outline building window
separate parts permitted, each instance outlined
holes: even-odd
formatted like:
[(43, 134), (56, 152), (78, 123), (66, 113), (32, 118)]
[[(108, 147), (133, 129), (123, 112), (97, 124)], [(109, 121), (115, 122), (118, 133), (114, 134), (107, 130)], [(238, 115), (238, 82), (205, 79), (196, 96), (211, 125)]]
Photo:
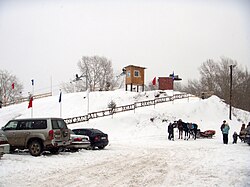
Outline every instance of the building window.
[(127, 77), (130, 77), (130, 71), (127, 71)]
[(135, 70), (134, 73), (134, 77), (140, 77), (140, 74), (138, 70)]

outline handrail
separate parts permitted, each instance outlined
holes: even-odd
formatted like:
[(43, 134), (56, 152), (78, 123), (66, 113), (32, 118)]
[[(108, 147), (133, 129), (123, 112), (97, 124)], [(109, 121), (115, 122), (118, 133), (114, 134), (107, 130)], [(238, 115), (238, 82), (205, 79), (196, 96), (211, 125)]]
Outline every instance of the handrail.
[[(19, 98), (15, 101), (6, 102), (2, 104), (3, 107), (11, 105), (20, 103), (24, 102), (29, 101), (29, 97), (30, 99), (29, 95), (28, 97), (23, 97)], [(33, 96), (33, 99), (37, 99), (47, 97), (52, 96), (52, 92), (47, 92), (49, 93), (38, 94)]]
[(114, 109), (110, 109), (94, 112), (88, 113), (87, 115), (75, 117), (67, 118), (63, 120), (68, 124), (71, 124), (76, 123), (85, 122), (91, 119), (108, 116), (112, 115), (116, 113), (124, 112), (132, 110), (134, 110), (137, 108), (149, 106), (159, 104), (157, 103), (169, 102), (174, 100), (177, 99), (189, 98), (191, 96), (188, 94), (176, 94), (172, 96), (171, 96), (156, 98), (152, 100), (146, 100), (138, 102), (136, 102), (133, 104), (126, 105), (115, 107)]

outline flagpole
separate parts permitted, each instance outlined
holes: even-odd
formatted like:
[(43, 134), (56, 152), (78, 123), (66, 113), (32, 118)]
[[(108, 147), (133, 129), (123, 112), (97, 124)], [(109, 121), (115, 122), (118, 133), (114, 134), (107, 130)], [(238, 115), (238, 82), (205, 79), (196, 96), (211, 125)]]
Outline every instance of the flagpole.
[(53, 86), (52, 81), (52, 76), (49, 78), (51, 78), (50, 82), (51, 80), (51, 97), (53, 95), (52, 92), (52, 84)]
[(31, 80), (32, 84), (32, 101), (31, 114), (31, 118), (33, 118), (33, 106), (34, 92), (34, 79)]
[[(89, 87), (86, 92), (87, 92), (87, 117), (88, 118), (89, 110), (89, 91), (90, 93)], [(88, 119), (87, 120), (87, 123), (89, 123), (89, 119)]]
[(174, 70), (172, 76), (173, 88), (173, 99), (172, 103), (174, 104)]
[(62, 102), (60, 102), (60, 117), (62, 117)]
[(62, 117), (62, 92), (60, 88), (59, 100), (60, 106), (60, 117)]
[(89, 112), (89, 88), (87, 91), (87, 115)]

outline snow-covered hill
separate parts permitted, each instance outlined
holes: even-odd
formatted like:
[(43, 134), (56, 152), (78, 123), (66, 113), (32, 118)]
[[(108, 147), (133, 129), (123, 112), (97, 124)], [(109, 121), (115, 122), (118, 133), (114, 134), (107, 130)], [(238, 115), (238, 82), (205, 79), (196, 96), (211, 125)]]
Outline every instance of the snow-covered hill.
[[(110, 144), (103, 151), (89, 151), (83, 150), (77, 153), (61, 153), (57, 155), (47, 155), (35, 158), (26, 153), (20, 153), (4, 155), (0, 163), (0, 186), (64, 186), (68, 185), (75, 186), (163, 186), (249, 186), (250, 165), (249, 146), (240, 142), (236, 145), (231, 145), (233, 131), (239, 132), (242, 123), (248, 123), (250, 119), (249, 112), (233, 108), (232, 120), (228, 120), (228, 106), (215, 96), (204, 100), (194, 97), (174, 101), (141, 108), (135, 110), (116, 114), (107, 117), (92, 119), (88, 122), (67, 125), (69, 128), (92, 127), (99, 129), (109, 134)], [(108, 104), (111, 100), (115, 101), (117, 106), (131, 104), (135, 102), (154, 98), (155, 91), (139, 93), (118, 90), (106, 92), (91, 92), (89, 96), (89, 111), (92, 112), (107, 109)], [(217, 131), (214, 139), (201, 139), (185, 141), (177, 138), (173, 141), (168, 141), (166, 128), (168, 123), (179, 119), (188, 122), (197, 123), (201, 131), (212, 129)], [(85, 115), (87, 111), (87, 101), (85, 92), (80, 93), (62, 94), (62, 118)], [(60, 105), (58, 101), (59, 95), (35, 100), (33, 104), (33, 117), (60, 117)], [(0, 127), (5, 125), (11, 118), (26, 118), (31, 116), (31, 109), (28, 109), (28, 103), (22, 103), (0, 109)], [(228, 121), (230, 127), (229, 142), (228, 146), (222, 145), (222, 136), (220, 130), (220, 125), (224, 119)], [(172, 95), (172, 90), (161, 96)], [(174, 134), (177, 136), (177, 129)]]

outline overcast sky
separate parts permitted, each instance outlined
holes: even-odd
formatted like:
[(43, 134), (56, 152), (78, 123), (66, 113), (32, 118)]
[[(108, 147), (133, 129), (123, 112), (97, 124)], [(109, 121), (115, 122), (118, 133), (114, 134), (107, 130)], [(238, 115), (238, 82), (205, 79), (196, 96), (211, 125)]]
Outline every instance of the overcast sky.
[(53, 81), (53, 91), (57, 93), (60, 83), (67, 82), (74, 78), (76, 73), (80, 73), (77, 64), (81, 57), (95, 55), (104, 56), (112, 61), (115, 73), (120, 73), (123, 67), (131, 64), (146, 67), (146, 82), (152, 81), (153, 77), (167, 76), (174, 71), (185, 81), (199, 77), (198, 67), (208, 59), (219, 60), (220, 57), (228, 57), (236, 61), (244, 67), (250, 68), (250, 1), (246, 0), (209, 0), (205, 1), (191, 0), (147, 0), (143, 1), (135, 0), (120, 1), (116, 0), (35, 0), (0, 0), (0, 70), (6, 70), (15, 75), (24, 86), (24, 93), (31, 91), (31, 79), (35, 79), (35, 91), (41, 93), (50, 90), (51, 76)]

